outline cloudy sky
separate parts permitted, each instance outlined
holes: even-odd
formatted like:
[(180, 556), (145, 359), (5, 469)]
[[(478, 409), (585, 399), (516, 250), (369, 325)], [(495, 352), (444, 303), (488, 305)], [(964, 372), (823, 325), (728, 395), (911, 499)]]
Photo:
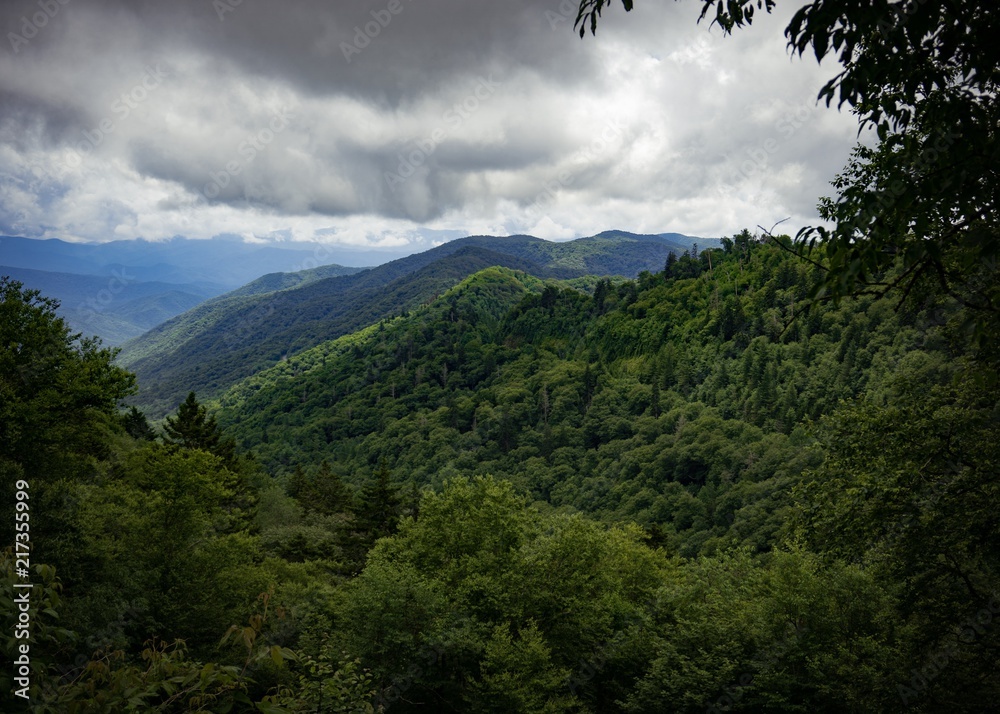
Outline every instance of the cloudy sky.
[(581, 40), (571, 29), (577, 8), (567, 0), (367, 0), (349, 3), (332, 0), (3, 0), (0, 11), (0, 233), (88, 241), (238, 234), (252, 240), (301, 239), (400, 249), (424, 235), (528, 233), (553, 240), (588, 235), (612, 228), (642, 232), (676, 232), (713, 237), (789, 217), (788, 229), (816, 222), (816, 205), (858, 138), (855, 117), (815, 104), (816, 93), (837, 67), (788, 56), (782, 32), (796, 2), (730, 37), (696, 20), (701, 2), (642, 0), (631, 14), (617, 5), (607, 12), (596, 36)]

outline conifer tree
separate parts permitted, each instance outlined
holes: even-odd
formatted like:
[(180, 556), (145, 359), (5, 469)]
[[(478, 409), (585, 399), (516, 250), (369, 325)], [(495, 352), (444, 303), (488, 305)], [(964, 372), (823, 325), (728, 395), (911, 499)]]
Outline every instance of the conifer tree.
[(349, 511), (352, 504), (352, 495), (349, 489), (336, 472), (332, 470), (325, 459), (321, 464), (312, 484), (311, 492), (313, 496), (313, 506), (318, 512), (328, 515)]
[(172, 417), (167, 417), (164, 427), (167, 442), (183, 448), (199, 449), (210, 452), (222, 459), (227, 466), (233, 466), (235, 462), (235, 448), (232, 440), (223, 438), (214, 417), (208, 417), (206, 407), (198, 403), (194, 392), (190, 392), (185, 401), (179, 406), (177, 414)]
[(149, 424), (148, 420), (144, 413), (133, 406), (122, 415), (122, 423), (127, 433), (134, 438), (139, 440), (152, 441), (156, 440), (156, 433)]
[(311, 486), (301, 466), (297, 464), (292, 474), (289, 478), (286, 488), (288, 495), (299, 501), (303, 506), (307, 505), (311, 497)]
[(611, 285), (610, 280), (604, 279), (598, 281), (595, 289), (594, 298), (595, 309), (599, 315), (605, 313), (606, 301), (611, 289)]
[(389, 471), (383, 458), (381, 459), (376, 470), (374, 481), (363, 488), (360, 496), (357, 516), (359, 528), (367, 537), (368, 542), (372, 544), (379, 538), (393, 534), (396, 530), (400, 514), (400, 504), (399, 489), (391, 484)]
[(674, 269), (677, 262), (677, 256), (672, 250), (668, 255), (665, 263), (664, 274), (664, 278), (667, 279), (674, 277)]

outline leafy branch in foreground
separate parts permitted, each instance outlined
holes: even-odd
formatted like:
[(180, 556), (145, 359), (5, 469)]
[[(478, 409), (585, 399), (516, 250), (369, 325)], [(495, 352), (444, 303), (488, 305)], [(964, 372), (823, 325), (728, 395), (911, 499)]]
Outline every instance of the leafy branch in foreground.
[[(996, 215), (1000, 199), (997, 89), (1000, 82), (1000, 48), (994, 38), (1000, 34), (1000, 20), (990, 0), (962, 0), (947, 3), (892, 0), (848, 4), (835, 0), (812, 0), (796, 11), (785, 30), (789, 51), (802, 56), (810, 47), (818, 62), (833, 54), (842, 68), (820, 89), (817, 100), (848, 106), (859, 118), (859, 130), (875, 128), (879, 142), (875, 148), (859, 144), (847, 167), (833, 182), (839, 196), (821, 200), (820, 215), (836, 227), (805, 227), (795, 238), (800, 247), (819, 248), (826, 270), (812, 297), (828, 297), (834, 301), (867, 292), (872, 286), (902, 293), (904, 299), (915, 293), (947, 295), (974, 311), (966, 327), (972, 340), (982, 348), (986, 337), (996, 332), (1000, 301), (995, 278), (1000, 230)], [(727, 33), (752, 24), (755, 10), (773, 10), (776, 0), (702, 0), (701, 20), (708, 16)], [(588, 27), (596, 34), (597, 21), (611, 0), (581, 0), (576, 25), (582, 37)], [(884, 277), (896, 264), (902, 268), (891, 280)], [(633, 8), (632, 0), (621, 0), (627, 12)]]

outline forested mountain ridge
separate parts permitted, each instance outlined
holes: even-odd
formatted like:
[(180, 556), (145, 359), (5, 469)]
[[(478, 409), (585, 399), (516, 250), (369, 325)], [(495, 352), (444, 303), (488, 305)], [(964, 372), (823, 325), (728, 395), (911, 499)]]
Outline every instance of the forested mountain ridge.
[[(419, 305), (479, 269), (492, 265), (503, 265), (541, 276), (569, 278), (587, 275), (621, 275), (632, 278), (644, 270), (659, 270), (670, 253), (680, 254), (689, 247), (667, 238), (617, 233), (559, 243), (526, 236), (472, 236), (451, 241), (436, 248), (351, 275), (315, 280), (296, 287), (254, 295), (258, 288), (237, 290), (163, 324), (124, 346), (118, 361), (139, 375), (140, 390), (136, 402), (152, 415), (160, 416), (179, 402), (190, 389), (211, 397), (239, 379), (271, 365), (286, 356)], [(486, 251), (494, 256), (488, 260), (469, 260), (472, 251)]]
[(265, 294), (281, 290), (294, 289), (325, 278), (351, 275), (362, 271), (367, 268), (353, 268), (332, 264), (291, 272), (279, 272), (266, 274), (252, 281), (241, 287), (226, 294), (227, 297), (234, 297)]
[[(537, 270), (537, 266), (527, 261), (474, 246), (468, 246), (426, 266), (388, 282), (336, 284), (333, 291), (323, 280), (300, 288), (263, 295), (228, 299), (203, 315), (196, 311), (198, 325), (175, 349), (155, 352), (128, 365), (146, 380), (137, 400), (150, 415), (164, 414), (191, 389), (211, 395), (242, 378), (253, 374), (319, 342), (352, 332), (380, 319), (417, 306), (450, 287), (469, 274), (492, 265), (508, 265), (515, 268)], [(172, 329), (190, 329), (190, 321), (180, 320), (175, 324), (162, 325), (163, 334)]]
[(689, 555), (727, 540), (769, 547), (788, 497), (787, 484), (819, 458), (799, 424), (834, 411), (842, 400), (884, 396), (901, 368), (927, 363), (942, 371), (952, 356), (945, 346), (940, 313), (895, 313), (888, 301), (860, 300), (794, 317), (813, 279), (812, 269), (773, 245), (758, 244), (744, 234), (726, 248), (704, 252), (698, 260), (686, 254), (669, 267), (671, 275), (645, 273), (637, 283), (600, 283), (593, 296), (493, 268), (477, 274), (418, 311), (302, 353), (233, 387), (220, 400), (219, 423), (276, 475), (328, 460), (345, 481), (360, 485), (382, 463), (405, 484), (437, 487), (459, 474), (490, 474), (508, 479), (542, 502), (648, 526)]
[[(33, 577), (32, 710), (313, 711), (335, 702), (345, 711), (630, 712), (682, 711), (978, 712), (1000, 694), (996, 667), (1000, 544), (995, 527), (1000, 441), (996, 360), (967, 340), (965, 309), (945, 298), (911, 296), (902, 306), (869, 297), (802, 310), (801, 297), (817, 277), (810, 265), (744, 232), (696, 258), (687, 253), (635, 282), (597, 282), (587, 294), (521, 270), (480, 265), (498, 256), (473, 246), (453, 257), (470, 273), (425, 304), (305, 351), (232, 387), (212, 414), (190, 393), (158, 437), (138, 411), (119, 412), (116, 404), (135, 383), (98, 344), (76, 343), (50, 304), (10, 281), (0, 281), (0, 338), (9, 348), (0, 353), (0, 477), (9, 501), (30, 497)], [(13, 653), (15, 606), (0, 592), (4, 653)], [(20, 577), (10, 550), (2, 558), (8, 595)], [(0, 704), (14, 712), (13, 680), (0, 674)]]

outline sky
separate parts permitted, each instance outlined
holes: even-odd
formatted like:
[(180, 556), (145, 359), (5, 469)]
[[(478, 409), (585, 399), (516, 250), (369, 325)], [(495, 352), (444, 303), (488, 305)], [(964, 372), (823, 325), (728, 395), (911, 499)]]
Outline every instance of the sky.
[(572, 28), (577, 6), (567, 0), (377, 0), (346, 3), (330, 0), (3, 0), (0, 14), (0, 234), (85, 241), (238, 235), (252, 242), (310, 240), (357, 248), (392, 249), (463, 234), (529, 234), (558, 241), (611, 229), (717, 237), (786, 219), (785, 232), (818, 222), (816, 206), (858, 140), (856, 116), (816, 103), (817, 92), (838, 67), (789, 55), (782, 31), (798, 3), (781, 4), (773, 16), (758, 14), (752, 27), (728, 36), (698, 19), (700, 1), (640, 0), (629, 14), (618, 3), (605, 12), (596, 37), (580, 38)]

